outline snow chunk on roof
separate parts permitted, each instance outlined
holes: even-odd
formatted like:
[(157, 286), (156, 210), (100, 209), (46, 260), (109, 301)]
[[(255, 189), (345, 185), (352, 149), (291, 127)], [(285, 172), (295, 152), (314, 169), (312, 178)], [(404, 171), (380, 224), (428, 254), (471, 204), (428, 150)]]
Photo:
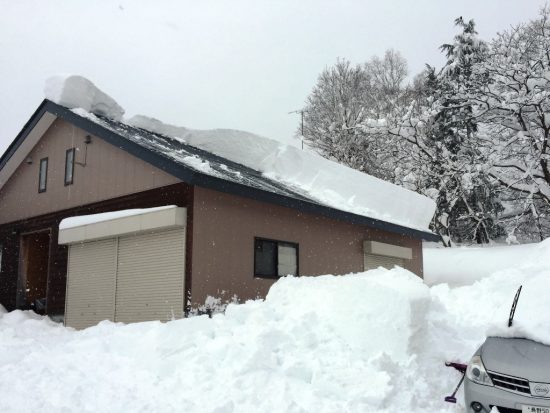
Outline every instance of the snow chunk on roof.
[[(128, 120), (122, 120), (124, 110), (109, 96), (97, 88), (92, 82), (81, 76), (56, 76), (46, 81), (45, 92), (47, 98), (84, 116), (89, 113), (124, 122), (130, 126), (172, 138), (257, 171), (266, 177), (287, 187), (293, 192), (304, 195), (312, 201), (337, 209), (423, 231), (427, 230), (435, 210), (435, 201), (417, 193), (371, 176), (324, 158), (319, 155), (301, 150), (248, 132), (226, 129), (196, 130), (165, 124), (158, 120), (143, 116), (136, 116)], [(183, 157), (181, 161), (205, 174), (215, 175), (216, 171), (209, 164), (199, 157)]]
[(251, 168), (274, 180), (285, 184), (298, 192), (304, 193), (318, 202), (334, 208), (416, 229), (427, 230), (435, 210), (435, 202), (427, 197), (324, 158), (319, 155), (295, 148), (270, 139), (246, 132), (226, 129), (196, 130), (165, 124), (158, 120), (139, 115), (125, 121), (128, 125), (180, 140), (185, 143)]
[(174, 205), (168, 205), (159, 207), (139, 209), (131, 209), (95, 214), (78, 216), (66, 218), (61, 221), (59, 227), (60, 230), (98, 223), (113, 220), (120, 218), (145, 214), (148, 213), (177, 207)]
[(81, 76), (73, 75), (57, 75), (47, 79), (44, 88), (45, 97), (50, 100), (56, 103), (69, 108), (82, 108), (88, 112), (107, 117), (116, 120), (121, 120), (125, 110), (111, 97), (99, 89), (89, 80)]

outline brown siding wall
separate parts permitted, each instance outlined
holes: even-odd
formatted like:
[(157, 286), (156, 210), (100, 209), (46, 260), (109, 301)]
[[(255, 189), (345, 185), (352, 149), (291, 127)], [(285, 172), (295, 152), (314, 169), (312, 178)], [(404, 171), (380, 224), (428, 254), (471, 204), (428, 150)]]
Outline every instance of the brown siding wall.
[(299, 275), (343, 274), (363, 271), (363, 240), (374, 240), (413, 248), (413, 258), (408, 264), (408, 269), (422, 276), (422, 245), (420, 240), (334, 220), (244, 198), (196, 187), (194, 192), (192, 270), (192, 302), (194, 306), (203, 304), (208, 295), (227, 299), (236, 293), (241, 300), (265, 296), (273, 280), (253, 277), (254, 248), (254, 236), (299, 243)]
[[(51, 238), (48, 283), (48, 302), (47, 313), (52, 315), (64, 313), (66, 285), (67, 255), (67, 247), (57, 243), (59, 222), (65, 217), (134, 208), (146, 208), (167, 205), (175, 205), (191, 208), (193, 188), (187, 184), (181, 183), (148, 191), (64, 210), (7, 224), (0, 225), (0, 244), (3, 248), (2, 261), (2, 266), (0, 270), (0, 303), (9, 310), (15, 310), (21, 234), (27, 232), (50, 229), (52, 234)], [(191, 243), (188, 238), (187, 243)]]
[[(68, 148), (77, 147), (75, 158), (77, 162), (84, 162), (85, 148), (84, 140), (87, 133), (80, 129), (58, 118), (49, 128), (30, 154), (33, 164), (22, 163), (0, 191), (0, 224), (6, 223), (117, 197), (177, 183), (178, 179), (153, 166), (98, 138), (92, 136), (92, 143), (88, 145), (86, 166), (75, 165), (73, 185), (64, 186), (65, 153)], [(38, 171), (40, 159), (48, 156), (48, 171), (47, 192), (38, 193)]]
[[(208, 295), (227, 299), (236, 294), (241, 300), (265, 296), (273, 280), (253, 277), (254, 236), (299, 243), (299, 270), (301, 275), (342, 274), (363, 271), (363, 240), (375, 240), (413, 248), (413, 259), (408, 262), (408, 269), (422, 276), (422, 254), (421, 241), (415, 239), (273, 205), (197, 187), (193, 188), (160, 170), (95, 137), (88, 147), (86, 167), (75, 165), (73, 185), (64, 186), (65, 153), (68, 148), (77, 147), (76, 162), (83, 162), (85, 151), (85, 132), (61, 120), (56, 120), (31, 152), (32, 164), (22, 164), (0, 191), (0, 244), (3, 249), (2, 267), (0, 271), (0, 303), (11, 310), (15, 308), (21, 233), (51, 229), (51, 240), (48, 285), (48, 314), (58, 314), (64, 311), (66, 281), (67, 247), (57, 245), (57, 227), (64, 217), (140, 207), (141, 208), (172, 204), (188, 207), (186, 284), (193, 306), (203, 304)], [(47, 192), (38, 194), (38, 175), (39, 159), (49, 157)]]

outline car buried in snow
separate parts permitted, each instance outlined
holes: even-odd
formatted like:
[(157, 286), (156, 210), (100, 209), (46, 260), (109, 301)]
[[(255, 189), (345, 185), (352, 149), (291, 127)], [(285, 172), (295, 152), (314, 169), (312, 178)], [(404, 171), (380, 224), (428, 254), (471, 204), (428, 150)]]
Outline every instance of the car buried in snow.
[[(524, 338), (488, 337), (471, 359), (466, 369), (464, 391), (466, 411), (470, 413), (489, 412), (495, 407), (502, 413), (550, 413), (550, 346)], [(516, 294), (507, 326), (511, 327), (516, 306), (521, 290), (521, 286)]]

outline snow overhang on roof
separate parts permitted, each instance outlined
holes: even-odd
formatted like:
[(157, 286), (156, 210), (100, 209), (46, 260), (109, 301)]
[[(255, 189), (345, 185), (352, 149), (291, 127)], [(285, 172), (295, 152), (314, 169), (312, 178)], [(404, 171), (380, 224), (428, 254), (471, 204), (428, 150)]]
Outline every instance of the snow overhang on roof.
[[(163, 124), (159, 121), (144, 117), (135, 117), (125, 122), (102, 115), (109, 112), (108, 103), (119, 117), (121, 109), (115, 102), (93, 102), (87, 104), (101, 109), (96, 115), (80, 108), (72, 109), (45, 99), (0, 160), (0, 188), (7, 178), (28, 152), (27, 147), (40, 135), (35, 127), (48, 119), (49, 124), (58, 117), (110, 143), (190, 184), (275, 204), (408, 236), (434, 241), (440, 237), (427, 230), (436, 204), (429, 198), (330, 161), (313, 154), (244, 132), (228, 130), (198, 131)], [(74, 98), (73, 89), (69, 97)]]

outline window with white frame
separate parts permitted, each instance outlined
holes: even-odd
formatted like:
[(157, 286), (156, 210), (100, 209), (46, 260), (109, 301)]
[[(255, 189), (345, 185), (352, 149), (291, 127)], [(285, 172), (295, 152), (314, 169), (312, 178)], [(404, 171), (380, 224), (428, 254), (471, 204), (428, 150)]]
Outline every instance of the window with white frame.
[(66, 186), (69, 185), (73, 184), (74, 173), (75, 153), (75, 148), (71, 148), (66, 151), (65, 164), (65, 175), (64, 182)]
[(46, 191), (47, 187), (47, 183), (48, 163), (48, 158), (44, 158), (40, 160), (39, 169), (39, 187), (38, 189), (40, 193)]

